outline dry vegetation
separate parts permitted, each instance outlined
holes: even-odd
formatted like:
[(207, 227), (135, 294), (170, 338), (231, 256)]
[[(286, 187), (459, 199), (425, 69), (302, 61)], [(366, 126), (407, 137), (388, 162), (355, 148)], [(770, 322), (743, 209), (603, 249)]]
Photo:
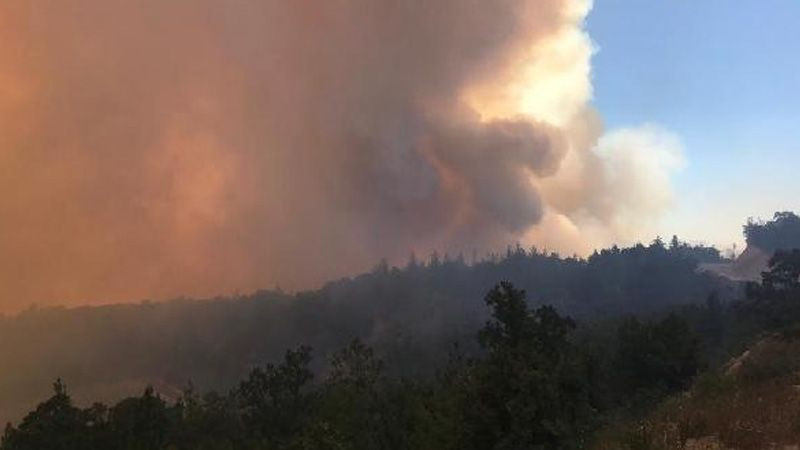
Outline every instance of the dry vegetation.
[(721, 374), (707, 374), (697, 379), (690, 391), (666, 401), (645, 419), (622, 425), (615, 425), (600, 433), (595, 450), (617, 450), (730, 449), (745, 450), (768, 449), (797, 449), (800, 440), (800, 340), (788, 340), (772, 337), (761, 341), (740, 357), (733, 360)]

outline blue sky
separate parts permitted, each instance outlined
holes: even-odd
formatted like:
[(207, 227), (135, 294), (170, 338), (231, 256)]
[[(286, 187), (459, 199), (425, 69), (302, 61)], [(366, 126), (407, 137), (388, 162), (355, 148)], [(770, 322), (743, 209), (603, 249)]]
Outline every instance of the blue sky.
[(741, 224), (750, 216), (767, 218), (776, 210), (800, 210), (800, 31), (800, 0), (596, 0), (586, 27), (599, 50), (593, 60), (594, 105), (602, 112), (608, 129), (651, 123), (658, 124), (679, 136), (684, 144), (687, 167), (675, 176), (676, 205), (665, 216), (662, 226), (665, 235), (674, 232), (687, 239), (728, 247), (735, 241), (741, 242)]

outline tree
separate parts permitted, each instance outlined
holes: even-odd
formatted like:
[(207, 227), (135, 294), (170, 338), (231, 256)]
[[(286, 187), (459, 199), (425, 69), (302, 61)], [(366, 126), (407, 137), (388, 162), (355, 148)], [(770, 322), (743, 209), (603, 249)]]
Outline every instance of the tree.
[(779, 250), (773, 255), (769, 262), (769, 271), (762, 273), (762, 283), (765, 288), (777, 291), (793, 291), (800, 288), (800, 249), (794, 249), (790, 251)]
[(762, 283), (748, 283), (746, 290), (747, 301), (739, 307), (740, 316), (748, 318), (757, 322), (759, 326), (772, 331), (788, 331), (788, 328), (795, 327), (800, 317), (800, 249), (795, 249), (791, 251), (777, 251), (769, 262), (769, 270), (762, 273)]
[(628, 318), (618, 329), (618, 345), (614, 363), (620, 388), (629, 392), (637, 392), (645, 400), (659, 397), (664, 394), (684, 389), (688, 386), (701, 367), (699, 342), (685, 320), (673, 313), (662, 320), (654, 323), (642, 322), (635, 318)]
[(301, 346), (295, 350), (287, 350), (283, 363), (279, 365), (267, 364), (265, 368), (254, 368), (248, 378), (240, 384), (236, 394), (240, 401), (240, 407), (243, 412), (245, 425), (256, 441), (273, 446), (286, 446), (301, 433), (310, 415), (311, 397), (305, 389), (314, 376), (308, 367), (311, 360), (311, 349), (307, 346)]
[(652, 249), (663, 250), (666, 248), (663, 240), (660, 236), (656, 236), (656, 237), (652, 242), (650, 245), (651, 250)]
[(511, 283), (501, 282), (486, 295), (485, 303), (492, 308), (492, 318), (479, 334), (479, 342), (487, 354), (485, 360), (476, 363), (474, 376), (475, 382), (474, 391), (468, 396), (465, 415), (467, 435), (464, 444), (467, 448), (486, 449), (510, 449), (533, 448), (554, 449), (578, 447), (585, 436), (593, 410), (589, 400), (589, 389), (582, 372), (582, 361), (567, 337), (575, 326), (571, 319), (561, 317), (550, 305), (528, 310), (524, 291), (515, 289)]
[(315, 421), (319, 424), (313, 430), (315, 436), (324, 435), (329, 447), (333, 441), (349, 448), (367, 448), (374, 449), (385, 448), (386, 434), (384, 412), (379, 385), (384, 363), (374, 357), (373, 350), (365, 345), (358, 339), (354, 339), (350, 344), (333, 355), (331, 371), (324, 385), (320, 417)]
[(200, 396), (191, 385), (183, 393), (174, 407), (176, 416), (179, 424), (173, 441), (175, 450), (228, 450), (234, 448), (243, 448), (243, 444), (245, 431), (241, 425), (233, 399), (229, 396), (224, 396), (212, 391)]
[(25, 417), (17, 429), (8, 424), (2, 439), (2, 449), (7, 450), (39, 450), (43, 449), (62, 450), (87, 450), (91, 449), (90, 425), (92, 417), (85, 412), (74, 406), (63, 381), (59, 378), (53, 385), (53, 395)]
[(674, 252), (679, 250), (681, 246), (680, 242), (677, 236), (678, 235), (673, 235), (670, 241), (669, 249)]
[(751, 217), (743, 228), (747, 243), (770, 253), (780, 249), (789, 249), (800, 248), (800, 216), (788, 211), (774, 213), (773, 220), (767, 221), (755, 221)]
[(168, 443), (170, 430), (171, 420), (166, 402), (156, 393), (152, 387), (148, 386), (140, 397), (133, 397), (122, 400), (109, 411), (109, 428), (114, 438), (115, 448), (129, 450), (142, 450), (162, 448)]

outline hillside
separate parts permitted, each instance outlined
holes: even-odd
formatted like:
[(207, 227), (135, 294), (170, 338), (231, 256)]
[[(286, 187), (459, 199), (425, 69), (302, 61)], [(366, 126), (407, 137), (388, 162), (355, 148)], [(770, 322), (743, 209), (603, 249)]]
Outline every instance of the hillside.
[(489, 316), (481, 296), (499, 280), (508, 280), (527, 291), (532, 304), (550, 304), (578, 319), (612, 317), (622, 314), (654, 312), (679, 305), (704, 302), (712, 291), (727, 299), (737, 296), (737, 285), (711, 275), (695, 272), (699, 261), (718, 257), (714, 250), (677, 243), (667, 249), (659, 240), (651, 245), (603, 250), (584, 260), (513, 247), (505, 254), (467, 265), (464, 259), (434, 256), (423, 262), (412, 259), (406, 267), (396, 268), (380, 264), (370, 273), (330, 283), (320, 290), (290, 294), (268, 290), (241, 297), (92, 307), (35, 309), (0, 320), (0, 359), (13, 362), (13, 369), (0, 372), (0, 419), (16, 419), (46, 393), (56, 376), (67, 381), (77, 402), (109, 401), (138, 392), (150, 383), (169, 397), (191, 382), (200, 389), (227, 389), (255, 366), (280, 357), (284, 350), (304, 343), (314, 348), (317, 363), (323, 365), (329, 355), (356, 336), (366, 341), (387, 363), (387, 370), (399, 374), (429, 374), (437, 367), (455, 342), (464, 342), (467, 350), (475, 346), (471, 338)]
[[(20, 349), (4, 340), (3, 352), (22, 354), (6, 388), (22, 394), (39, 377), (31, 370), (70, 372), (54, 383), (52, 393), (4, 431), (0, 449), (9, 450), (53, 448), (68, 439), (78, 448), (307, 449), (365, 448), (455, 450), (498, 448), (653, 450), (690, 449), (747, 450), (797, 447), (800, 425), (800, 250), (776, 250), (760, 283), (737, 284), (696, 270), (716, 253), (672, 241), (668, 248), (658, 239), (650, 245), (600, 251), (585, 260), (517, 249), (475, 264), (433, 256), (428, 263), (413, 260), (404, 269), (378, 265), (373, 272), (327, 285), (319, 291), (294, 294), (263, 292), (241, 298), (90, 308), (32, 311), (3, 321), (1, 330), (34, 343)], [(506, 280), (495, 284), (479, 302), (458, 296), (458, 291), (505, 273), (539, 290), (538, 299)]]
[[(448, 390), (441, 382), (442, 370), (449, 371), (455, 343), (462, 358), (475, 362), (487, 356), (484, 337), (492, 312), (483, 296), (502, 279), (521, 289), (523, 301), (536, 314), (563, 314), (566, 330), (578, 325), (568, 340), (574, 370), (589, 371), (568, 383), (578, 383), (588, 396), (586, 431), (605, 422), (603, 437), (615, 449), (626, 439), (652, 439), (651, 434), (677, 430), (680, 442), (733, 442), (714, 414), (723, 414), (723, 405), (766, 396), (775, 384), (774, 401), (790, 401), (795, 382), (788, 371), (765, 370), (769, 375), (743, 384), (739, 373), (762, 372), (764, 347), (779, 348), (778, 364), (792, 364), (795, 344), (783, 348), (773, 336), (790, 337), (800, 315), (795, 297), (800, 255), (776, 249), (762, 282), (746, 284), (743, 276), (721, 277), (704, 267), (745, 267), (753, 271), (767, 255), (754, 244), (735, 262), (725, 261), (714, 248), (691, 246), (673, 238), (668, 245), (658, 238), (650, 244), (600, 250), (584, 259), (517, 247), (468, 264), (463, 257), (431, 255), (425, 262), (412, 257), (404, 268), (378, 264), (371, 272), (331, 282), (319, 290), (294, 293), (260, 291), (249, 295), (201, 300), (183, 299), (97, 307), (31, 309), (17, 315), (0, 318), (0, 357), (13, 366), (0, 374), (0, 416), (15, 422), (47, 395), (53, 379), (66, 380), (72, 402), (83, 407), (98, 401), (109, 404), (142, 392), (155, 392), (165, 408), (180, 408), (189, 392), (222, 392), (222, 398), (232, 395), (253, 370), (272, 367), (284, 354), (301, 356), (314, 380), (330, 380), (337, 355), (358, 337), (376, 357), (387, 380), (413, 380), (411, 386), (386, 380), (386, 404), (397, 389), (419, 401), (427, 390)], [(703, 367), (711, 368), (688, 392), (648, 412), (664, 398), (689, 387), (691, 381)], [(455, 420), (445, 395), (438, 413)], [(647, 424), (626, 428), (626, 420), (644, 416)], [(709, 426), (674, 424), (683, 416)], [(787, 431), (767, 427), (779, 443)], [(720, 393), (720, 400), (709, 401), (704, 389)], [(792, 404), (776, 404), (775, 411), (794, 411)], [(776, 227), (769, 222), (759, 225), (772, 231)], [(456, 371), (476, 370), (469, 363)], [(502, 318), (514, 323), (517, 313)], [(327, 389), (315, 381), (313, 389)], [(769, 424), (778, 419), (766, 414)], [(685, 415), (686, 407), (698, 414)]]
[(622, 421), (611, 422), (599, 435), (595, 449), (651, 449), (661, 450), (696, 449), (741, 450), (774, 449), (797, 449), (800, 444), (800, 248), (791, 251), (777, 250), (770, 262), (769, 271), (765, 272), (761, 284), (748, 284), (746, 297), (732, 305), (733, 314), (719, 323), (721, 328), (742, 336), (750, 343), (744, 350), (695, 379), (689, 390), (673, 396), (649, 413)]
[(800, 339), (771, 336), (759, 340), (749, 349), (720, 368), (697, 379), (691, 389), (666, 401), (647, 417), (622, 426), (614, 425), (602, 433), (595, 448), (599, 450), (651, 449), (656, 450), (747, 450), (779, 449), (794, 450), (800, 446)]

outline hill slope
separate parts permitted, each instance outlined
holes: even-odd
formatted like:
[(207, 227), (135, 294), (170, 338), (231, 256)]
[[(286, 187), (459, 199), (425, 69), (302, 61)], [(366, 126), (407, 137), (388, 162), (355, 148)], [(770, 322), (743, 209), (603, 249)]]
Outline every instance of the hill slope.
[(284, 350), (304, 343), (312, 347), (319, 362), (357, 336), (376, 349), (393, 373), (410, 374), (430, 373), (441, 361), (455, 341), (472, 342), (472, 337), (489, 316), (481, 296), (499, 280), (508, 280), (527, 290), (533, 304), (550, 304), (575, 317), (609, 317), (624, 313), (655, 311), (675, 305), (703, 302), (712, 291), (729, 298), (735, 295), (735, 285), (712, 275), (696, 273), (698, 261), (716, 255), (708, 249), (678, 245), (668, 249), (658, 242), (648, 246), (603, 250), (585, 260), (517, 248), (474, 264), (435, 255), (426, 263), (412, 261), (403, 269), (379, 265), (373, 272), (327, 284), (321, 290), (292, 294), (264, 291), (241, 297), (200, 301), (190, 300), (96, 307), (39, 309), (0, 319), (0, 360), (9, 361), (9, 369), (0, 373), (0, 419), (13, 419), (43, 397), (56, 377), (63, 377), (77, 400), (111, 400), (138, 392), (147, 384), (155, 384), (163, 393), (176, 392), (190, 381), (200, 388), (228, 389), (254, 366), (279, 358)]

